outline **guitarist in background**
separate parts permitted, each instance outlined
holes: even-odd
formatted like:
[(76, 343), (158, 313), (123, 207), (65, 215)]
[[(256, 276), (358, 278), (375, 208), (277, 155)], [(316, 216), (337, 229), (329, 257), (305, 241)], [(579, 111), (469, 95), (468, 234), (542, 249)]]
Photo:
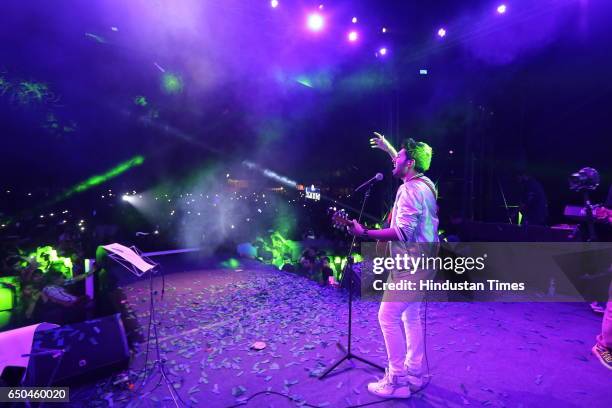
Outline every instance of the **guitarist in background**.
[[(601, 333), (596, 337), (597, 343), (592, 347), (592, 352), (605, 368), (612, 370), (612, 283), (611, 281), (609, 288), (608, 300), (605, 307)], [(609, 191), (608, 197), (606, 201), (605, 206), (599, 207), (595, 210), (594, 215), (595, 219), (612, 225), (612, 185)]]
[(607, 222), (608, 224), (612, 224), (612, 185), (610, 187), (606, 201), (602, 206), (597, 207), (594, 211), (594, 216), (597, 221), (603, 222)]
[[(393, 161), (393, 175), (403, 181), (397, 192), (392, 212), (390, 228), (368, 230), (354, 220), (348, 231), (354, 235), (367, 239), (393, 242), (391, 257), (395, 255), (410, 243), (438, 243), (437, 193), (433, 182), (422, 173), (429, 169), (432, 156), (432, 148), (425, 143), (408, 139), (397, 153), (381, 134), (375, 134), (379, 137), (372, 142), (377, 147), (389, 153)], [(424, 341), (420, 317), (422, 295), (412, 299), (392, 300), (391, 293), (385, 292), (379, 311), (378, 317), (387, 350), (388, 364), (384, 378), (377, 382), (368, 384), (368, 390), (378, 396), (388, 398), (408, 398), (411, 394), (422, 386), (423, 380), (422, 362), (424, 353)], [(390, 275), (390, 280), (402, 280), (408, 272), (393, 270)]]

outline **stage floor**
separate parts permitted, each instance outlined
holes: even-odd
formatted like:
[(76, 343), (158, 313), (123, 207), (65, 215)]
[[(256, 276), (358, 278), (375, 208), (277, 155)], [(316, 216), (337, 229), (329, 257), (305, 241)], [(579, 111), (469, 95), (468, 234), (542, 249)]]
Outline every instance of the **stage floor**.
[[(203, 407), (229, 407), (260, 391), (273, 390), (314, 406), (343, 407), (382, 401), (366, 392), (366, 384), (381, 375), (361, 362), (345, 363), (322, 382), (317, 377), (320, 371), (343, 355), (335, 343), (346, 345), (347, 295), (288, 273), (250, 262), (234, 270), (209, 265), (204, 269), (193, 268), (166, 275), (165, 300), (156, 302), (160, 322), (159, 335), (170, 379), (187, 405)], [(589, 352), (601, 327), (601, 316), (596, 315), (584, 304), (548, 304), (437, 303), (427, 307), (427, 351), (431, 375), (431, 385), (408, 401), (386, 401), (375, 406), (452, 407), (477, 406), (506, 407), (612, 407), (612, 375)], [(106, 406), (112, 400), (116, 406), (146, 407), (151, 406), (173, 406), (168, 389), (156, 377), (143, 387), (135, 383), (144, 396), (102, 382), (77, 392), (76, 397), (93, 405)], [(354, 352), (383, 366), (386, 361), (384, 344), (377, 320), (378, 304), (357, 300), (354, 305)], [(148, 282), (140, 281), (125, 285), (125, 291), (143, 330), (148, 324)], [(300, 405), (278, 395), (262, 394), (251, 400), (247, 407), (294, 407)], [(131, 365), (132, 375), (142, 370), (146, 346), (142, 344)], [(264, 341), (268, 345), (264, 350), (254, 351), (250, 347), (254, 341)], [(150, 357), (154, 358), (155, 348), (150, 344)], [(154, 286), (161, 289), (161, 279)]]

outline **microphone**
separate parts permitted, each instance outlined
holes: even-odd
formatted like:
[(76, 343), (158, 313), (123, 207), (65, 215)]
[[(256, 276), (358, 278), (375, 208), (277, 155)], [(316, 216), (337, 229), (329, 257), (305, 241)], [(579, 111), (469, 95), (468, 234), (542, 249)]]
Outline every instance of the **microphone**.
[(369, 186), (374, 183), (380, 181), (384, 178), (382, 173), (377, 173), (376, 175), (362, 184), (353, 191), (356, 192), (364, 188)]

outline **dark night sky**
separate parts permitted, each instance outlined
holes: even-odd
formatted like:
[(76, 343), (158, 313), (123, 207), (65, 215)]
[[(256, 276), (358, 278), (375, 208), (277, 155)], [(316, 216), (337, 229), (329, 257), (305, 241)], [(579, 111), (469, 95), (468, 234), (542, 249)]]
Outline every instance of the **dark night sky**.
[[(0, 94), (0, 130), (3, 154), (1, 183), (12, 188), (51, 186), (61, 190), (140, 153), (147, 158), (145, 165), (121, 177), (141, 186), (180, 176), (210, 160), (233, 166), (243, 160), (253, 160), (299, 181), (349, 185), (389, 167), (383, 155), (371, 153), (367, 141), (372, 131), (379, 130), (396, 139), (407, 136), (428, 140), (436, 152), (431, 173), (442, 182), (461, 178), (466, 135), (487, 141), (486, 174), (506, 179), (515, 167), (525, 167), (542, 181), (556, 209), (572, 198), (566, 187), (567, 174), (589, 164), (602, 172), (601, 197), (612, 180), (609, 162), (612, 126), (608, 117), (612, 107), (610, 33), (606, 26), (612, 7), (604, 1), (514, 1), (505, 16), (496, 16), (491, 1), (438, 1), (434, 6), (423, 2), (361, 1), (358, 8), (345, 0), (326, 7), (332, 21), (324, 34), (315, 39), (300, 26), (307, 3), (283, 1), (284, 9), (271, 11), (266, 2), (235, 1), (197, 7), (189, 0), (176, 7), (165, 3), (103, 1), (83, 2), (5, 2), (0, 22), (0, 76), (14, 85)], [(46, 83), (50, 92), (43, 101), (22, 103), (13, 91), (24, 81)], [(347, 45), (342, 36), (352, 13), (359, 16), (365, 39), (357, 48)], [(183, 92), (171, 96), (161, 91), (162, 74), (154, 63), (183, 77)], [(61, 128), (76, 124), (74, 132), (44, 128), (51, 112)], [(393, 50), (386, 60), (377, 59), (373, 52), (382, 44)], [(312, 89), (295, 80), (302, 75), (314, 79)], [(443, 42), (434, 35), (440, 25), (449, 29)], [(138, 94), (147, 97), (147, 108), (133, 103)], [(390, 29), (386, 37), (377, 32), (384, 25)], [(420, 68), (428, 68), (429, 76), (417, 75)], [(332, 177), (335, 170), (343, 170), (344, 178)]]

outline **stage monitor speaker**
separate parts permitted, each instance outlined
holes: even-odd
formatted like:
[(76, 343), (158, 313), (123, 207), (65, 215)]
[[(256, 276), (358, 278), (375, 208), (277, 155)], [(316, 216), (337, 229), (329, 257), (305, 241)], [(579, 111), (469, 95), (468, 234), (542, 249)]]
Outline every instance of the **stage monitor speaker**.
[(97, 319), (68, 325), (53, 329), (35, 333), (33, 342), (32, 351), (25, 378), (25, 386), (71, 385), (97, 379), (114, 371), (127, 368), (129, 360), (129, 351), (125, 331), (119, 313)]
[(20, 387), (25, 371), (25, 367), (15, 366), (5, 366), (0, 376), (0, 387)]

